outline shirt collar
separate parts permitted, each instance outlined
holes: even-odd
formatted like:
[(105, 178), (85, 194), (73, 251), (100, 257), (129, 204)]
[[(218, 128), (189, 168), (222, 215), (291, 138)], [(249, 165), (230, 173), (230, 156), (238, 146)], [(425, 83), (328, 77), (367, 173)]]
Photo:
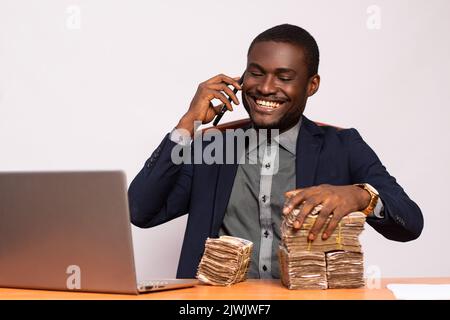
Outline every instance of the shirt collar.
[[(303, 117), (300, 117), (299, 121), (293, 127), (286, 131), (280, 134), (273, 138), (278, 144), (292, 154), (296, 156), (296, 152), (297, 140), (298, 136)], [(248, 146), (247, 153), (255, 150), (259, 144), (260, 147), (266, 143), (266, 139), (262, 139), (257, 143), (252, 143)]]
[(296, 152), (297, 140), (300, 128), (302, 122), (302, 118), (301, 116), (298, 122), (297, 122), (295, 126), (275, 137), (275, 141), (277, 141), (280, 145), (281, 146), (292, 154), (296, 156)]

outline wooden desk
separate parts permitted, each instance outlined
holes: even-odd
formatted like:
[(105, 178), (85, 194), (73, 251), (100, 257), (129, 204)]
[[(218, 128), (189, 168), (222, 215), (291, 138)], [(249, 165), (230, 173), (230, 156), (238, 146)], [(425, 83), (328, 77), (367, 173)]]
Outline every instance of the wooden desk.
[(381, 280), (381, 288), (377, 289), (362, 288), (358, 289), (339, 289), (317, 290), (289, 290), (282, 286), (278, 280), (250, 280), (228, 287), (220, 287), (201, 285), (190, 288), (149, 293), (136, 296), (130, 295), (107, 294), (91, 293), (80, 293), (38, 290), (32, 290), (0, 288), (0, 299), (44, 299), (72, 300), (75, 299), (101, 300), (108, 299), (132, 299), (147, 300), (151, 299), (172, 300), (194, 300), (198, 299), (205, 300), (231, 300), (235, 299), (276, 300), (321, 300), (325, 299), (334, 300), (350, 299), (355, 300), (364, 300), (395, 299), (394, 295), (385, 286), (390, 283), (404, 283), (445, 284), (450, 284), (450, 278), (389, 278)]

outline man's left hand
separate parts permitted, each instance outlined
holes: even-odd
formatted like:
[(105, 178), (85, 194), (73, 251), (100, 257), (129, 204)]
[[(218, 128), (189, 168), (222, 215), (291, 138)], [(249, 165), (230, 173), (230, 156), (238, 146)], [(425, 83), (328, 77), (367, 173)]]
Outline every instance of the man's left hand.
[(302, 225), (305, 218), (317, 205), (323, 205), (315, 222), (307, 238), (312, 241), (316, 238), (318, 234), (326, 222), (330, 214), (333, 213), (330, 221), (322, 234), (322, 240), (327, 239), (333, 232), (342, 218), (352, 212), (363, 210), (367, 207), (370, 201), (370, 194), (362, 188), (354, 185), (338, 186), (324, 184), (322, 185), (289, 191), (285, 193), (286, 201), (283, 211), (285, 215), (289, 213), (295, 208), (301, 205), (299, 214), (297, 215), (297, 219), (294, 223), (294, 228), (299, 229)]

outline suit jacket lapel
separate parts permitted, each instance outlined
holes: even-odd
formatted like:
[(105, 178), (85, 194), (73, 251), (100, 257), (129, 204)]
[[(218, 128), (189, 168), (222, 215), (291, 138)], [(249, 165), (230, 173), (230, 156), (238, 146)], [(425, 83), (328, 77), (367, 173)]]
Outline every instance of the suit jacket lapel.
[[(240, 154), (237, 153), (237, 147), (236, 140), (234, 140), (234, 160), (232, 164), (224, 164), (218, 165), (218, 172), (216, 184), (215, 195), (215, 199), (214, 206), (212, 223), (211, 228), (211, 236), (217, 237), (220, 227), (221, 227), (232, 190), (234, 182), (238, 167), (238, 162)], [(245, 130), (251, 127), (251, 124), (247, 124), (241, 129)], [(225, 142), (224, 145), (224, 156), (226, 153), (226, 147)], [(228, 140), (224, 138), (224, 142)]]
[(303, 116), (302, 124), (300, 130), (297, 141), (296, 150), (296, 184), (297, 188), (305, 188), (314, 185), (315, 181), (317, 165), (319, 156), (323, 142), (323, 130), (310, 120)]
[(219, 171), (216, 184), (216, 189), (213, 220), (212, 223), (211, 234), (213, 237), (217, 237), (221, 224), (222, 224), (227, 205), (229, 201), (238, 166), (238, 163), (232, 164), (225, 164), (219, 165)]

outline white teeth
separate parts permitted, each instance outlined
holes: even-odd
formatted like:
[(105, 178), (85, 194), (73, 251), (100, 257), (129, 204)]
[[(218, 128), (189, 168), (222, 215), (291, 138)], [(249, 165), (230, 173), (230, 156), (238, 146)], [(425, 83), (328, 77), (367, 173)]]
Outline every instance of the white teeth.
[(263, 100), (256, 100), (256, 103), (260, 105), (261, 106), (270, 108), (275, 109), (279, 107), (280, 105), (280, 103), (267, 101)]

